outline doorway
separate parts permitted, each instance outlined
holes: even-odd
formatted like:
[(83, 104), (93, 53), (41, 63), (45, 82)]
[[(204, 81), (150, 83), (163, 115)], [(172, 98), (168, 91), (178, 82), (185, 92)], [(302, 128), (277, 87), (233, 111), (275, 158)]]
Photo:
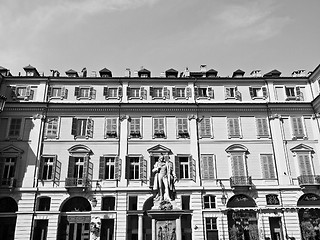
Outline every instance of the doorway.
[(282, 224), (281, 219), (280, 217), (269, 217), (269, 222), (271, 235), (271, 239), (274, 240), (283, 240)]

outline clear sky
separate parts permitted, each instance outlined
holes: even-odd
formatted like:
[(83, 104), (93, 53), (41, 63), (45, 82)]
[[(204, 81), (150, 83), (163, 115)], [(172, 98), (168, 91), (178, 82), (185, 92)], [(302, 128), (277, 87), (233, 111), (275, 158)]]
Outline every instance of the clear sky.
[(50, 69), (58, 69), (63, 76), (67, 70), (72, 69), (80, 72), (82, 68), (87, 67), (90, 76), (91, 71), (98, 71), (105, 67), (111, 70), (114, 76), (124, 76), (125, 69), (138, 70), (143, 66), (152, 72), (152, 76), (160, 76), (160, 73), (170, 68), (174, 68), (180, 72), (187, 67), (192, 71), (198, 71), (201, 64), (206, 64), (208, 69), (215, 68), (220, 76), (229, 76), (234, 71), (240, 68), (248, 74), (255, 69), (261, 69), (263, 74), (277, 68), (284, 76), (290, 76), (293, 70), (304, 69), (312, 72), (320, 62), (320, 0), (0, 0), (0, 66), (10, 69), (13, 75), (24, 72), (22, 68), (30, 64), (50, 76)]

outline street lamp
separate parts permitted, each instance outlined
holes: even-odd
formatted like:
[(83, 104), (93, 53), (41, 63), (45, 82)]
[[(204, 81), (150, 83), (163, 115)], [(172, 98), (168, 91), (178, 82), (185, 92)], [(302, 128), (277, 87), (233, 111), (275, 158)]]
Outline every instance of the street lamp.
[(2, 112), (4, 108), (5, 103), (7, 99), (5, 96), (1, 95), (0, 96), (0, 112)]
[(221, 180), (217, 180), (219, 183), (222, 190), (222, 194), (221, 199), (222, 204), (225, 205), (227, 201), (227, 197), (225, 193), (225, 187)]

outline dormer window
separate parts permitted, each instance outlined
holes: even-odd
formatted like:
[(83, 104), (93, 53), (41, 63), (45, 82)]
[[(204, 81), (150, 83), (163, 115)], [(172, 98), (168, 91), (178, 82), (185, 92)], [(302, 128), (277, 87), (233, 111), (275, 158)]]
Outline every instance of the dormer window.
[(178, 76), (178, 71), (174, 69), (170, 68), (172, 69), (167, 70), (165, 73), (165, 77), (168, 78), (177, 78)]
[(25, 73), (26, 71), (26, 76), (40, 76), (40, 75), (36, 68), (30, 65), (29, 65), (25, 67), (24, 66)]
[(79, 77), (78, 72), (74, 71), (76, 70), (71, 69), (65, 72), (68, 77), (72, 78)]
[(239, 69), (234, 72), (233, 73), (232, 77), (234, 78), (243, 77), (245, 73), (245, 72)]
[(101, 78), (111, 78), (112, 77), (112, 73), (109, 69), (105, 68), (99, 71), (99, 73)]
[(151, 72), (148, 70), (143, 68), (143, 70), (142, 68), (139, 72), (138, 70), (138, 77), (141, 78), (150, 78), (151, 76)]

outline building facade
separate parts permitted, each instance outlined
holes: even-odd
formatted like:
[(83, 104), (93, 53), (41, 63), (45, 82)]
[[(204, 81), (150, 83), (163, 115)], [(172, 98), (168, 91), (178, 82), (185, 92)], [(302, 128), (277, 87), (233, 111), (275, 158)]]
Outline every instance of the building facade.
[(204, 65), (198, 72), (186, 71), (180, 74), (175, 69), (169, 69), (160, 77), (152, 77), (148, 69), (141, 69), (136, 76), (114, 77), (109, 69), (102, 69), (97, 76), (88, 77), (85, 69), (80, 73), (71, 69), (62, 77), (58, 71), (52, 71), (52, 76), (43, 76), (31, 65), (24, 68), (26, 76), (12, 76), (6, 68), (0, 67), (1, 85), (0, 94), (7, 98), (5, 108), (0, 114), (0, 239), (60, 239), (65, 240), (94, 239), (92, 233), (98, 228), (101, 240), (122, 239), (151, 239), (151, 218), (147, 215), (153, 204), (153, 176), (152, 169), (159, 156), (164, 155), (173, 163), (177, 180), (175, 184), (175, 202), (183, 212), (180, 218), (182, 239), (254, 240), (259, 239), (281, 240), (288, 239), (320, 239), (320, 205), (320, 135), (319, 115), (320, 111), (320, 64), (313, 72), (295, 71), (290, 77), (282, 77), (280, 72), (275, 70), (263, 75), (257, 70), (246, 76), (242, 70), (235, 71), (231, 77), (221, 77), (214, 69), (206, 70)]

